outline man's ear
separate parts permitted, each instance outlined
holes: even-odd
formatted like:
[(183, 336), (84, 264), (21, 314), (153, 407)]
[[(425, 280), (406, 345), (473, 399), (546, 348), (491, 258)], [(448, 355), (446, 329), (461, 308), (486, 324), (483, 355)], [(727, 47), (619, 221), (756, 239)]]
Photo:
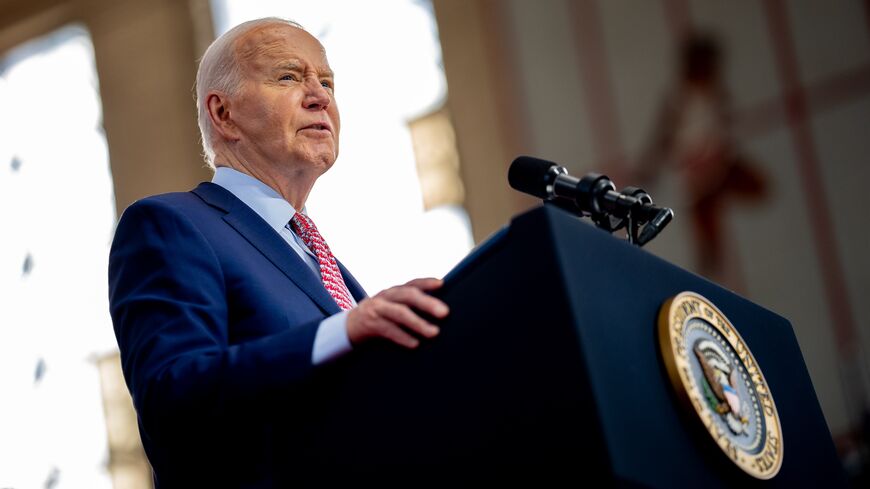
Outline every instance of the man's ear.
[(239, 139), (237, 128), (232, 118), (230, 98), (224, 94), (217, 92), (209, 92), (206, 97), (206, 104), (208, 115), (215, 132), (221, 135), (225, 140), (236, 141)]

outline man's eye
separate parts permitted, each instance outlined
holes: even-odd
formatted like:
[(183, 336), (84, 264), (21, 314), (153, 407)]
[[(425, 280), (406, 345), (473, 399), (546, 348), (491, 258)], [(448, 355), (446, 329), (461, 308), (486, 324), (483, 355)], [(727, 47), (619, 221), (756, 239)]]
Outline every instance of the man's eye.
[(332, 90), (333, 88), (332, 83), (329, 81), (321, 81), (321, 85), (325, 88)]
[(279, 79), (282, 80), (297, 81), (297, 79), (295, 75), (291, 74), (287, 74), (285, 75), (284, 75)]

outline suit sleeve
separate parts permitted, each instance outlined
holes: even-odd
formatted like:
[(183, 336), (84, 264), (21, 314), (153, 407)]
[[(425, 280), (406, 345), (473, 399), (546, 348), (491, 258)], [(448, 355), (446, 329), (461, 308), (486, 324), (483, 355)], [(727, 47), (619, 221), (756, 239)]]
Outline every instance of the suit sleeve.
[(132, 205), (124, 214), (118, 226), (109, 259), (109, 289), (111, 314), (120, 349), (123, 372), (144, 428), (152, 436), (165, 429), (194, 422), (209, 424), (233, 415), (239, 407), (263, 401), (274, 394), (286, 395), (303, 386), (312, 374), (312, 349), (319, 321), (241, 344), (229, 344), (227, 298), (221, 265), (210, 243), (187, 217), (163, 202), (145, 200)]

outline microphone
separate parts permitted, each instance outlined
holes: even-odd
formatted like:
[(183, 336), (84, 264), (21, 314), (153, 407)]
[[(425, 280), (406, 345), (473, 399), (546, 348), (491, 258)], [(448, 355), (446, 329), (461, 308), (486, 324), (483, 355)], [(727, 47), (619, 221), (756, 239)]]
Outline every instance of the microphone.
[(567, 169), (549, 161), (527, 156), (518, 156), (512, 163), (509, 169), (508, 176), (509, 185), (520, 192), (524, 192), (545, 200), (553, 198), (552, 185), (559, 175), (567, 176)]
[(632, 196), (616, 193), (614, 184), (606, 176), (595, 173), (589, 173), (581, 179), (568, 175), (565, 168), (553, 162), (528, 156), (520, 156), (513, 161), (508, 173), (509, 184), (514, 189), (546, 200), (565, 199), (572, 201), (581, 211), (592, 215), (609, 214), (622, 218), (626, 216), (634, 205), (643, 205), (640, 200)]
[(599, 226), (611, 231), (617, 229), (607, 224), (610, 216), (619, 219), (630, 219), (635, 223), (648, 223), (639, 237), (629, 234), (631, 241), (642, 245), (650, 240), (669, 223), (673, 216), (673, 211), (667, 208), (663, 209), (652, 205), (652, 199), (643, 190), (631, 187), (621, 192), (616, 192), (614, 184), (607, 176), (595, 173), (590, 173), (579, 179), (568, 174), (565, 168), (553, 162), (528, 156), (520, 156), (513, 161), (509, 169), (508, 178), (510, 186), (517, 190), (540, 198), (583, 215), (590, 215)]
[(668, 208), (662, 208), (650, 222), (646, 224), (637, 239), (637, 245), (642, 246), (654, 238), (673, 218), (674, 214), (672, 209)]

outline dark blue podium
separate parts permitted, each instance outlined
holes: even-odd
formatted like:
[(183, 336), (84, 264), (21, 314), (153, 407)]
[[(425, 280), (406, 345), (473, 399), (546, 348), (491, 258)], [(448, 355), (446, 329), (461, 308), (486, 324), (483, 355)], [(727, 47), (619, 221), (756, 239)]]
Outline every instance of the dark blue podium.
[[(310, 438), (304, 458), (312, 474), (326, 474), (330, 480), (403, 487), (496, 485), (577, 486), (587, 483), (626, 487), (835, 487), (847, 484), (793, 331), (787, 320), (735, 294), (610, 235), (555, 207), (543, 206), (519, 216), (470, 255), (449, 274), (439, 294), (452, 308), (439, 337), (410, 352), (379, 343), (356, 352), (325, 370), (305, 436)], [(664, 300), (688, 289), (711, 299), (736, 327), (751, 350), (771, 389), (781, 419), (783, 451), (781, 471), (770, 480), (757, 480), (737, 468), (714, 443), (695, 414), (681, 407), (664, 367), (657, 337), (657, 317)]]

